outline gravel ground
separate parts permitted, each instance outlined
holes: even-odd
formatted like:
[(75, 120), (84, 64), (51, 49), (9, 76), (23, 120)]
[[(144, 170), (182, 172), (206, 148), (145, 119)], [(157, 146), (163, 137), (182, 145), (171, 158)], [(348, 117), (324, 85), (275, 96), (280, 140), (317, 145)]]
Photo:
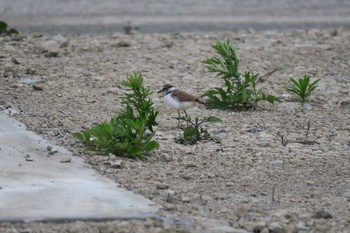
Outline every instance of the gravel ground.
[[(20, 35), (14, 39), (7, 37), (0, 37), (0, 104), (2, 109), (10, 109), (13, 116), (41, 135), (85, 158), (87, 163), (102, 174), (118, 182), (125, 188), (146, 197), (163, 206), (157, 219), (127, 221), (40, 223), (0, 223), (0, 232), (265, 232), (349, 232), (350, 226), (350, 121), (349, 117), (350, 105), (349, 91), (350, 87), (350, 31), (346, 29), (330, 30), (238, 31), (222, 33), (138, 34), (128, 35), (116, 33), (108, 36), (50, 36), (37, 33)], [(233, 38), (241, 60), (241, 72), (250, 69), (262, 75), (278, 69), (259, 86), (266, 92), (282, 97), (282, 103), (273, 105), (262, 103), (257, 109), (244, 112), (213, 110), (198, 107), (188, 111), (191, 116), (216, 116), (222, 119), (222, 123), (205, 125), (211, 133), (222, 138), (221, 143), (201, 142), (195, 145), (177, 145), (173, 139), (182, 131), (177, 129), (176, 112), (163, 106), (160, 94), (152, 96), (159, 114), (156, 138), (161, 147), (142, 162), (111, 156), (101, 156), (85, 152), (83, 146), (72, 137), (71, 133), (108, 119), (121, 108), (120, 99), (123, 90), (120, 84), (129, 72), (136, 70), (143, 74), (146, 85), (156, 92), (165, 83), (171, 83), (182, 89), (199, 96), (204, 90), (221, 85), (221, 80), (208, 73), (200, 61), (214, 54), (209, 44), (225, 37)], [(299, 77), (305, 74), (322, 80), (309, 103), (303, 106), (292, 96), (286, 92), (290, 77)], [(289, 143), (284, 147), (275, 135), (278, 131), (289, 134)], [(308, 138), (304, 137), (309, 119), (312, 123)], [(122, 161), (122, 168), (111, 166), (117, 161)]]

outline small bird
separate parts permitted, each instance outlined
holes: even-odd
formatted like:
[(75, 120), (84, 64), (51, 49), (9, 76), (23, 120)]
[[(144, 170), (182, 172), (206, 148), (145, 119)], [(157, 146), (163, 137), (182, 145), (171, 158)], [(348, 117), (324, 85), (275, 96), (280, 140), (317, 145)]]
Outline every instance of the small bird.
[(173, 85), (169, 84), (164, 84), (163, 88), (159, 91), (157, 92), (159, 93), (163, 93), (163, 100), (165, 105), (174, 109), (178, 109), (178, 127), (180, 127), (180, 109), (181, 111), (182, 109), (187, 117), (186, 109), (188, 109), (194, 107), (196, 103), (203, 104), (205, 103), (198, 98), (190, 94), (180, 90), (176, 89)]

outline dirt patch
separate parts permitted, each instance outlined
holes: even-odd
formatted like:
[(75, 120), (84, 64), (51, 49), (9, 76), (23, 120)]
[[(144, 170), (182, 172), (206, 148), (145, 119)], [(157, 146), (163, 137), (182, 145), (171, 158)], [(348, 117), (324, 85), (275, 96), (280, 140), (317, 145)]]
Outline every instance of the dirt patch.
[[(349, 95), (350, 83), (350, 30), (287, 30), (282, 32), (272, 31), (259, 32), (251, 31), (237, 31), (228, 33), (127, 35), (65, 37), (58, 35), (53, 37), (36, 34), (23, 35), (14, 40), (7, 37), (0, 38), (0, 105), (11, 110), (11, 114), (31, 129), (74, 152), (75, 156), (83, 156), (90, 165), (102, 174), (116, 180), (124, 187), (148, 198), (165, 207), (159, 214), (162, 218), (153, 220), (141, 221), (95, 223), (91, 222), (10, 224), (1, 223), (0, 230), (14, 232), (28, 229), (32, 232), (50, 231), (71, 232), (118, 232), (139, 231), (150, 232), (177, 231), (200, 232), (207, 228), (214, 232), (312, 232), (340, 232), (350, 228), (350, 171), (349, 167), (350, 141)], [(241, 60), (241, 72), (250, 69), (262, 75), (278, 68), (261, 86), (264, 92), (282, 97), (283, 102), (275, 105), (261, 104), (258, 109), (245, 112), (234, 112), (195, 108), (188, 111), (191, 116), (205, 116), (214, 115), (223, 119), (222, 123), (206, 126), (212, 134), (223, 138), (221, 143), (210, 142), (187, 146), (176, 144), (174, 139), (181, 131), (177, 129), (176, 112), (163, 106), (159, 94), (152, 95), (156, 106), (160, 112), (156, 138), (161, 148), (142, 162), (108, 156), (104, 157), (86, 153), (80, 143), (71, 137), (71, 133), (108, 119), (121, 108), (120, 97), (123, 91), (120, 84), (128, 72), (136, 70), (143, 74), (147, 86), (156, 92), (166, 82), (199, 96), (203, 91), (221, 84), (221, 80), (208, 73), (200, 61), (213, 55), (209, 43), (225, 37), (233, 38)], [(301, 106), (286, 90), (290, 77), (299, 77), (305, 74), (321, 79), (318, 88), (308, 104)], [(278, 131), (289, 133), (290, 143), (284, 147), (275, 135)], [(308, 119), (313, 122), (309, 135), (305, 138)], [(123, 160), (123, 166), (112, 166), (118, 160)], [(299, 143), (295, 141), (308, 141), (313, 143)]]

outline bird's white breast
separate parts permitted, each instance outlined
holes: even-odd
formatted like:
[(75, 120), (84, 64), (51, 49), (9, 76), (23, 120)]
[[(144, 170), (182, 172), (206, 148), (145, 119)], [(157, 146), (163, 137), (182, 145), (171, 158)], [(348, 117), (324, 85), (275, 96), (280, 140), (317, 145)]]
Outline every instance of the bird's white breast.
[(194, 102), (181, 102), (171, 96), (171, 93), (165, 95), (163, 99), (164, 100), (164, 104), (169, 107), (176, 109), (185, 110), (190, 108), (194, 106)]

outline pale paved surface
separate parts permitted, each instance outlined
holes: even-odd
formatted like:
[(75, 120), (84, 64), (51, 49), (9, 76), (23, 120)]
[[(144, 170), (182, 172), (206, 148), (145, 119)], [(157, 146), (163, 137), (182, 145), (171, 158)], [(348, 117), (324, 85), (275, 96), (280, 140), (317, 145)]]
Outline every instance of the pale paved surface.
[[(92, 219), (96, 220), (100, 219), (149, 218), (158, 208), (150, 201), (140, 196), (119, 188), (115, 182), (98, 174), (87, 166), (80, 157), (72, 157), (71, 163), (60, 163), (62, 157), (71, 156), (70, 152), (50, 143), (32, 132), (26, 130), (23, 124), (7, 116), (4, 112), (0, 111), (0, 204), (0, 221), (16, 221), (49, 220), (68, 220), (79, 219), (83, 220)], [(47, 148), (50, 144), (58, 152), (48, 158)], [(28, 156), (34, 161), (25, 161)]]
[(51, 0), (0, 0), (0, 20), (4, 20), (21, 31), (27, 32), (38, 31), (46, 33), (81, 34), (89, 34), (110, 33), (123, 31), (123, 27), (130, 22), (141, 27), (139, 31), (145, 33), (159, 32), (163, 33), (186, 32), (201, 32), (227, 30), (244, 29), (250, 28), (267, 30), (293, 28), (323, 28), (350, 27), (350, 0), (344, 0), (226, 0), (147, 0), (141, 1), (119, 0), (91, 0), (73, 1)]

